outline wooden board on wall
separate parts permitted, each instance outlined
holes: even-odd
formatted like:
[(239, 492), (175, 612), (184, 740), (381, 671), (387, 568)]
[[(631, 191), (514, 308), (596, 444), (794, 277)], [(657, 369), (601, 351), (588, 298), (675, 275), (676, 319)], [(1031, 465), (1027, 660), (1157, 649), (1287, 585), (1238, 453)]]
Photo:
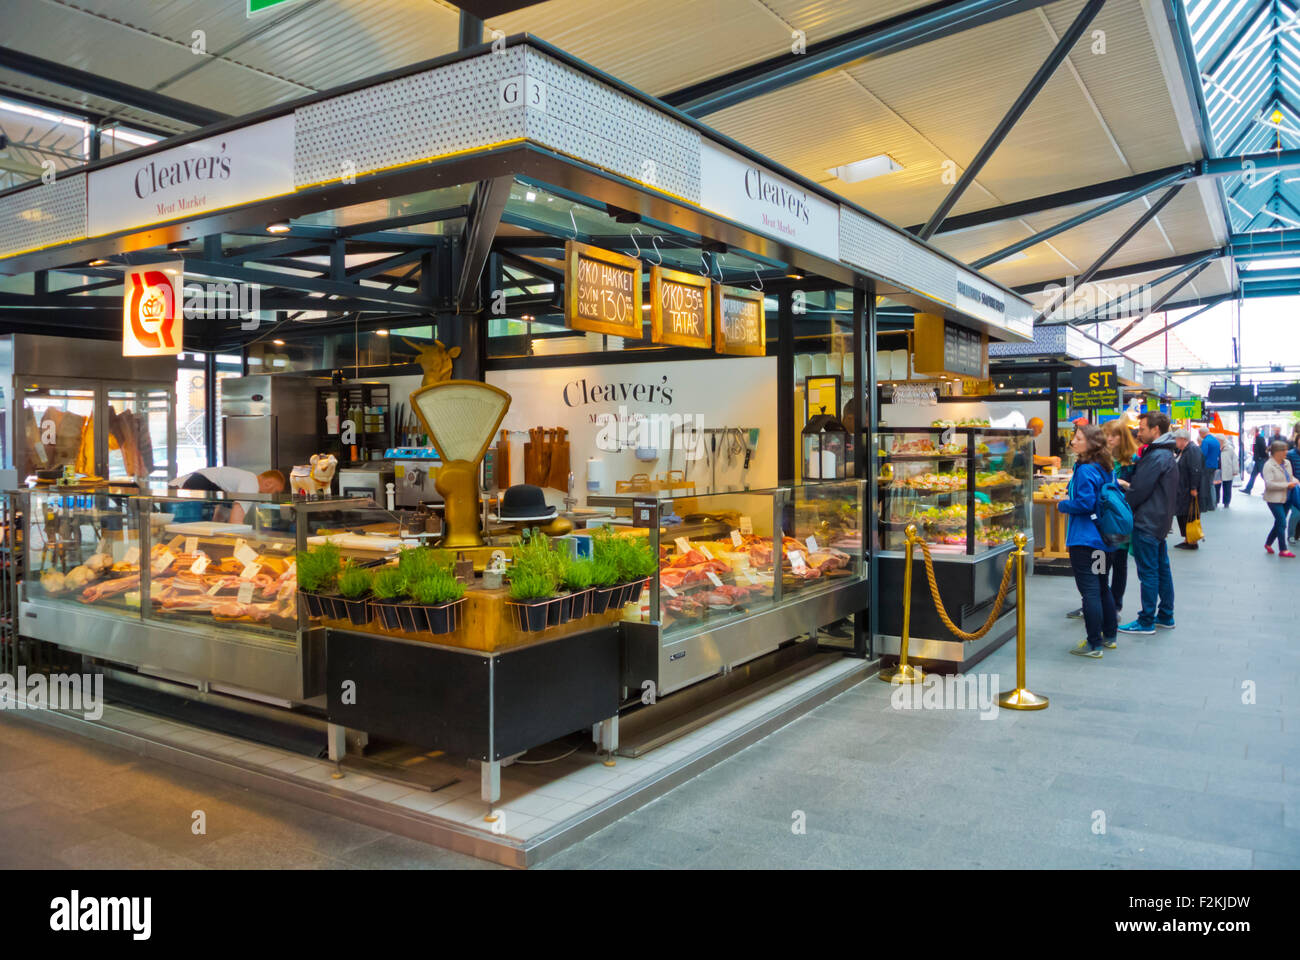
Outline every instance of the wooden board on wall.
[(706, 277), (653, 265), (650, 272), (651, 342), (705, 349), (713, 348), (712, 281)]
[(763, 356), (766, 352), (766, 331), (763, 292), (717, 284), (713, 285), (714, 304), (713, 308), (715, 336), (714, 348), (718, 353), (746, 356)]
[(643, 339), (642, 314), (642, 276), (640, 260), (612, 251), (574, 241), (567, 241), (565, 245), (565, 324), (572, 329), (594, 332), (634, 339)]

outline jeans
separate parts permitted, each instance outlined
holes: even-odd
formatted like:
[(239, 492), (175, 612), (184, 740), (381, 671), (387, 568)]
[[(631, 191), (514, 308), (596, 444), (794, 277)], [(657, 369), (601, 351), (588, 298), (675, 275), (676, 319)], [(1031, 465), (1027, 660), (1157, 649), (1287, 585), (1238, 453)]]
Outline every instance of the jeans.
[(1221, 502), (1224, 507), (1228, 507), (1230, 503), (1233, 487), (1233, 482), (1230, 480), (1225, 480), (1220, 484), (1221, 496)]
[(1128, 564), (1128, 548), (1124, 548), (1110, 552), (1108, 563), (1110, 577), (1110, 589), (1117, 615), (1121, 608), (1127, 582)]
[(1132, 538), (1133, 555), (1141, 585), (1141, 610), (1137, 619), (1144, 628), (1150, 628), (1157, 618), (1166, 623), (1173, 621), (1174, 609), (1174, 591), (1166, 540), (1162, 537), (1158, 538), (1135, 529)]
[(1287, 551), (1286, 519), (1287, 515), (1287, 504), (1281, 504), (1269, 502), (1268, 506), (1273, 517), (1273, 526), (1266, 540), (1266, 547), (1272, 545), (1275, 539), (1278, 543), (1280, 551)]
[(1249, 480), (1243, 489), (1245, 493), (1250, 493), (1256, 479), (1261, 473), (1265, 460), (1257, 459), (1253, 461), (1253, 468)]
[[(1108, 584), (1106, 571), (1109, 561), (1109, 554), (1087, 546), (1070, 546), (1068, 550), (1073, 573), (1081, 596), (1088, 646), (1093, 649), (1100, 648), (1104, 639), (1113, 639), (1117, 636), (1118, 623), (1114, 600)], [(1100, 559), (1101, 573), (1094, 572)]]

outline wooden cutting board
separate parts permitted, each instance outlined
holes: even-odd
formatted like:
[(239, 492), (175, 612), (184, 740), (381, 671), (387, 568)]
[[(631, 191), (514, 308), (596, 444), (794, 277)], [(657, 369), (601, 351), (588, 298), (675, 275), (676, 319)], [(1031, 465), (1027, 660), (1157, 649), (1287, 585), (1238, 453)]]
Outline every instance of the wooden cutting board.
[(570, 471), (570, 451), (566, 428), (556, 428), (555, 435), (555, 440), (551, 449), (549, 479), (546, 485), (558, 490), (567, 492), (568, 475)]
[(510, 446), (507, 430), (502, 429), (500, 439), (497, 444), (497, 454), (495, 462), (496, 474), (496, 482), (498, 489), (504, 490), (511, 486), (510, 473)]

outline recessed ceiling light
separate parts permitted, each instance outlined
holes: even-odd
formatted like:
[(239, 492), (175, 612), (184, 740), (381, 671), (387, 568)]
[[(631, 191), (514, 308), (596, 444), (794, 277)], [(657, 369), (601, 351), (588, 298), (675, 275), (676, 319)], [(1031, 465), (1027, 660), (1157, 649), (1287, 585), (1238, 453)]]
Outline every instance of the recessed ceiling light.
[(110, 262), (105, 259), (97, 259), (90, 261), (88, 265), (91, 267), (97, 267), (106, 265)]
[(389, 335), (389, 331), (386, 329), (380, 329), (375, 331), (376, 335), (383, 337), (387, 337)]
[(272, 341), (273, 345), (280, 346), (286, 345), (284, 341), (280, 339), (276, 339)]
[(267, 224), (266, 227), (267, 232), (276, 234), (289, 232), (290, 228), (288, 221), (276, 221)]
[(848, 183), (854, 183), (905, 169), (903, 165), (887, 154), (879, 155), (828, 169), (830, 175)]

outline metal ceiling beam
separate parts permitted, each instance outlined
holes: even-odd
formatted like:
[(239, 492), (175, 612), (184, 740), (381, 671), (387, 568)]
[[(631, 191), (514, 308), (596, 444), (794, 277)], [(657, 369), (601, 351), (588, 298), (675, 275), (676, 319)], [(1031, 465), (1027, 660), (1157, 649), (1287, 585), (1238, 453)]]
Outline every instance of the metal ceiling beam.
[(1154, 181), (1144, 184), (1120, 196), (1068, 218), (972, 262), (971, 267), (979, 270), (1057, 235), (1119, 208), (1155, 190), (1174, 185), (1186, 177), (1182, 167)]
[(1115, 346), (1119, 340), (1146, 317), (1160, 311), (1172, 298), (1176, 293), (1195, 279), (1210, 264), (1206, 262), (1190, 271), (1183, 279), (1163, 295), (1147, 310), (1130, 323), (1108, 342), (1110, 346)]
[(514, 180), (512, 176), (502, 176), (479, 182), (475, 188), (471, 205), (472, 211), (467, 221), (463, 235), (461, 268), (454, 301), (458, 313), (465, 313), (477, 308), (479, 282), (491, 251), (494, 237), (500, 225)]
[(1251, 284), (1268, 281), (1279, 281), (1290, 280), (1300, 282), (1300, 268), (1279, 268), (1275, 269), (1239, 271), (1240, 281), (1244, 284)]
[[(1217, 257), (1226, 256), (1228, 251), (1222, 247), (1180, 255), (1108, 268), (1098, 271), (1092, 282), (1102, 282), (1108, 280), (1119, 279), (1196, 263), (1207, 254), (1212, 254)], [(1065, 277), (1057, 279), (1012, 287), (1013, 292), (1023, 295), (1031, 295), (1041, 293), (1047, 288), (1053, 286), (1066, 286), (1074, 283), (1074, 277)]]
[(1273, 231), (1260, 231), (1256, 233), (1244, 233), (1232, 234), (1229, 243), (1233, 259), (1240, 260), (1267, 259), (1300, 254), (1300, 229), (1286, 229)]
[(1123, 294), (1089, 312), (1083, 317), (1060, 321), (1046, 321), (1041, 325), (1080, 325), (1105, 321), (1115, 318), (1107, 315), (1112, 313), (1117, 305), (1150, 291), (1190, 270), (1194, 270), (1222, 256), (1224, 251), (1212, 250), (1203, 253), (1195, 259), (1182, 263), (1153, 280)]
[(845, 66), (856, 61), (888, 55), (1046, 5), (1046, 0), (944, 0), (807, 46), (802, 54), (791, 51), (665, 94), (660, 99), (692, 117), (700, 117), (783, 88), (824, 72)]
[(1085, 5), (1044, 62), (969, 164), (965, 168), (957, 182), (917, 235), (920, 239), (928, 241), (983, 168), (986, 163), (1062, 63), (1104, 5), (1105, 0), (1089, 0)]
[[(1075, 285), (1081, 286), (1090, 282), (1107, 261), (1156, 216), (1182, 188), (1183, 182), (1176, 182), (1132, 224), (1080, 275)], [(1056, 297), (1033, 319), (1035, 324), (1039, 323), (1054, 311), (1060, 301), (1066, 295), (1063, 289), (1060, 299)]]
[(1232, 294), (1224, 294), (1216, 298), (1193, 313), (1166, 324), (1158, 330), (1151, 333), (1123, 346), (1121, 350), (1129, 350), (1166, 333), (1173, 328), (1194, 318), (1222, 303), (1232, 299)]
[(266, 288), (296, 290), (311, 293), (318, 293), (377, 303), (387, 306), (426, 308), (431, 307), (431, 300), (420, 295), (397, 292), (350, 282), (342, 282), (312, 277), (303, 277), (220, 262), (205, 261), (197, 258), (185, 257), (185, 273), (215, 278), (258, 284)]
[(18, 51), (8, 47), (0, 47), (0, 66), (36, 78), (131, 107), (200, 127), (230, 119), (230, 115), (196, 105), (75, 68), (65, 63), (58, 63)]

